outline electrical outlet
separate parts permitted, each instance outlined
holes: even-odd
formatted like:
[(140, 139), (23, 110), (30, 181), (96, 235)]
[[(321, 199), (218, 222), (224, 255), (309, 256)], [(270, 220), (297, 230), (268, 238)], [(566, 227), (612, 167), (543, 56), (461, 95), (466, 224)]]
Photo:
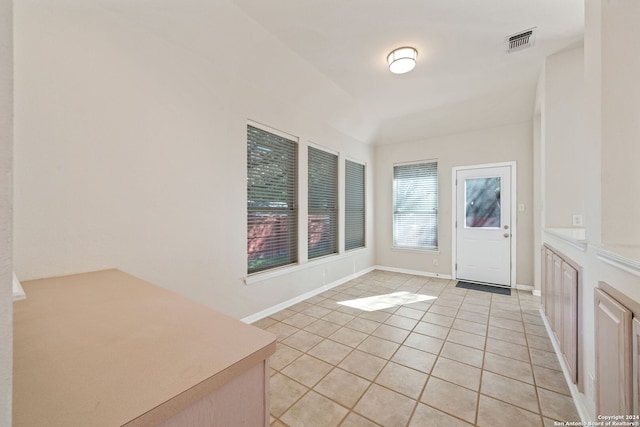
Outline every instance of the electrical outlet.
[(518, 203), (518, 211), (520, 212), (524, 212), (525, 210), (525, 205), (524, 203), (520, 203), (519, 205)]
[(580, 227), (584, 226), (584, 220), (583, 215), (575, 214), (573, 216), (573, 226)]
[(437, 258), (432, 260), (432, 265), (434, 266), (438, 266), (439, 264), (439, 262)]

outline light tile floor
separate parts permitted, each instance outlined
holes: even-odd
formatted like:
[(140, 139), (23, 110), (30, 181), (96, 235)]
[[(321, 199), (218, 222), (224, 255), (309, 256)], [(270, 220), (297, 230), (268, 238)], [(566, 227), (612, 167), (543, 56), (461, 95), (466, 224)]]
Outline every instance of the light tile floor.
[[(514, 290), (511, 296), (455, 288), (457, 282), (382, 271), (374, 271), (259, 321), (254, 324), (278, 336), (277, 351), (271, 359), (271, 426), (389, 426), (553, 426), (555, 421), (580, 421), (538, 310), (541, 299), (528, 292)], [(431, 295), (437, 299), (370, 312), (339, 305), (340, 301), (390, 293), (400, 291)]]

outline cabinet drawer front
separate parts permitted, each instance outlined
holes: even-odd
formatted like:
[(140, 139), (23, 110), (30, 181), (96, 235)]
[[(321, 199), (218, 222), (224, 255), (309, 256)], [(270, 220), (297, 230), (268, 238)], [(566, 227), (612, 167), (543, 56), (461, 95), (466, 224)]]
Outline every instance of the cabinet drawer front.
[(631, 324), (632, 320), (631, 311), (597, 287), (594, 291), (595, 301), (596, 393), (596, 409), (598, 414), (632, 414), (632, 372), (631, 349), (632, 343)]
[(577, 381), (577, 350), (578, 342), (577, 338), (578, 334), (577, 328), (578, 318), (578, 282), (577, 271), (570, 265), (563, 261), (562, 266), (562, 298), (563, 314), (562, 335), (563, 339), (561, 347), (567, 367), (568, 367), (571, 379), (575, 384)]

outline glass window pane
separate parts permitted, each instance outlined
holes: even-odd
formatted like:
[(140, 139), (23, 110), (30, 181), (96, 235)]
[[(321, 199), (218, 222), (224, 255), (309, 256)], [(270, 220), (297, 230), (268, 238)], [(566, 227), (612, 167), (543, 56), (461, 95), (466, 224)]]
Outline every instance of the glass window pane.
[(466, 227), (473, 228), (493, 228), (500, 227), (501, 223), (500, 195), (501, 187), (501, 177), (490, 177), (488, 178), (481, 178), (465, 179), (465, 207)]
[(345, 167), (345, 250), (350, 250), (363, 247), (365, 246), (365, 165), (346, 160)]
[(298, 262), (297, 261), (297, 143), (293, 141), (255, 127), (247, 125), (247, 249), (249, 274)]
[(393, 245), (397, 247), (421, 249), (427, 249), (438, 248), (438, 187), (437, 162), (422, 163), (394, 166), (393, 203), (394, 207), (393, 224)]
[(338, 156), (313, 147), (308, 147), (308, 259), (333, 254), (338, 252), (338, 232), (337, 228), (338, 216)]

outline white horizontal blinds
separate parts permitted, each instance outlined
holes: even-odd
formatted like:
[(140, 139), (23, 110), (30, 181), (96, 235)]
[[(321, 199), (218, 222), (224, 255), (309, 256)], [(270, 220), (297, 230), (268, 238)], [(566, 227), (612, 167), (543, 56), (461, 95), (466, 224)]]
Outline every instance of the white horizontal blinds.
[(365, 165), (346, 160), (345, 167), (345, 250), (360, 248), (365, 246)]
[(338, 234), (337, 225), (338, 219), (337, 204), (338, 190), (338, 156), (313, 147), (309, 147), (308, 156), (308, 258), (310, 259), (339, 252), (337, 248)]
[(400, 165), (394, 166), (394, 188), (393, 244), (397, 247), (422, 249), (427, 248), (438, 248), (438, 187), (437, 162)]
[(255, 127), (247, 125), (247, 178), (248, 242), (248, 273), (253, 273), (297, 262), (297, 152), (298, 146), (296, 142)]

